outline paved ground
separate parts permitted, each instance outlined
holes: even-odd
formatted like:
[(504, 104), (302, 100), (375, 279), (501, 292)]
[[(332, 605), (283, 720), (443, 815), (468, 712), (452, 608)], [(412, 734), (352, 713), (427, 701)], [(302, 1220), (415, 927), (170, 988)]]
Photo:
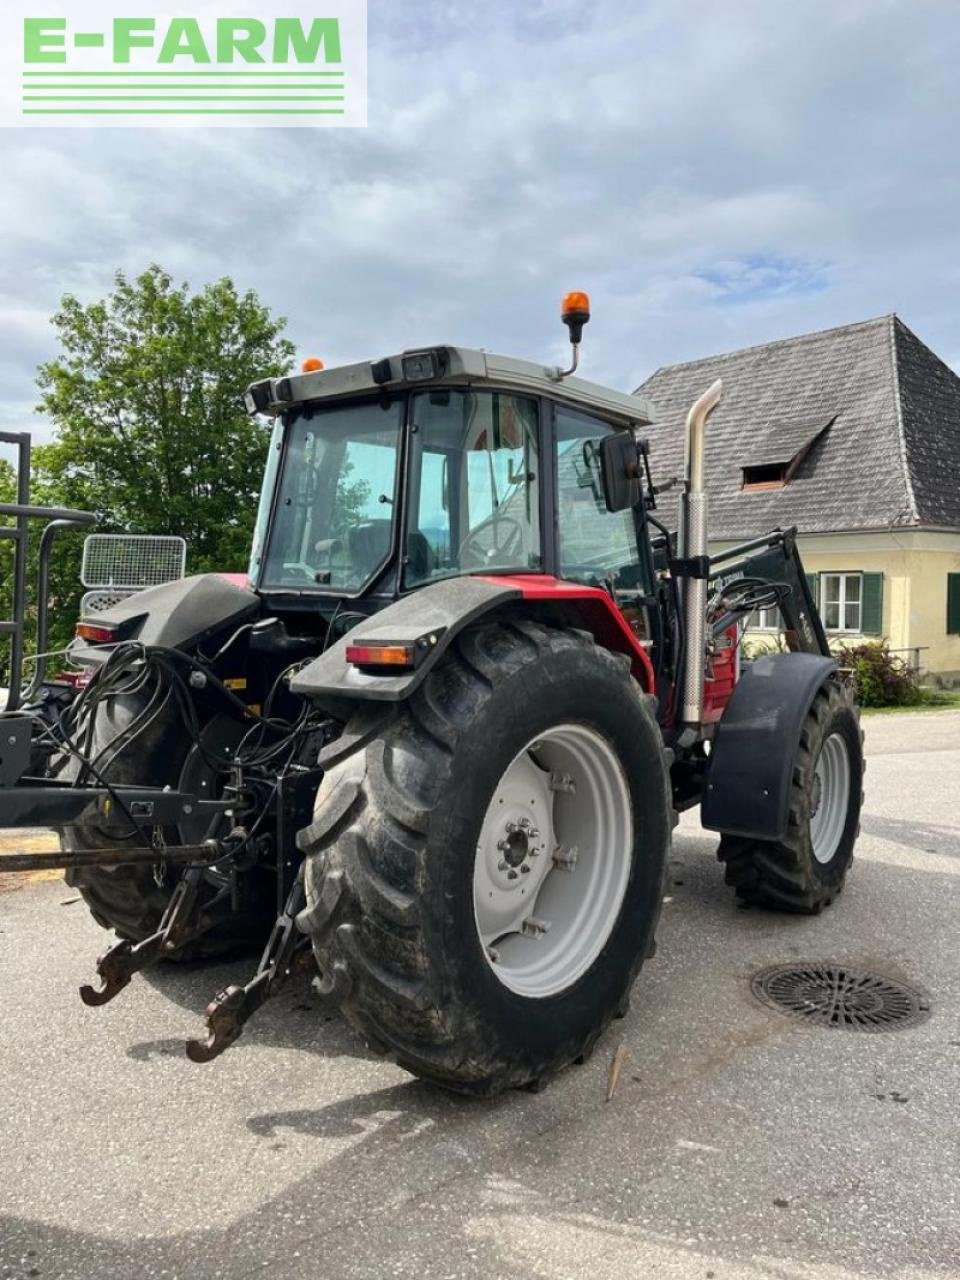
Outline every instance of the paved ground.
[[(630, 1015), (607, 1035), (590, 1064), (571, 1070), (540, 1095), (518, 1094), (487, 1105), (452, 1100), (367, 1055), (348, 1028), (321, 1015), (307, 986), (286, 993), (252, 1025), (242, 1044), (206, 1068), (189, 1064), (180, 1050), (209, 994), (243, 971), (235, 965), (167, 971), (139, 980), (104, 1010), (87, 1010), (75, 996), (104, 938), (60, 882), (28, 883), (0, 895), (0, 1277), (84, 1278), (349, 1277), (659, 1278), (691, 1280), (960, 1277), (960, 713), (868, 719), (868, 798), (859, 857), (843, 899), (820, 919), (793, 919), (736, 910), (713, 859), (714, 841), (687, 819), (679, 829), (658, 957), (644, 969)], [(843, 960), (913, 979), (931, 991), (935, 1015), (921, 1028), (880, 1037), (807, 1029), (762, 1008), (748, 994), (748, 976), (759, 967), (801, 957)], [(610, 1059), (621, 1042), (630, 1053), (614, 1098), (604, 1102)]]

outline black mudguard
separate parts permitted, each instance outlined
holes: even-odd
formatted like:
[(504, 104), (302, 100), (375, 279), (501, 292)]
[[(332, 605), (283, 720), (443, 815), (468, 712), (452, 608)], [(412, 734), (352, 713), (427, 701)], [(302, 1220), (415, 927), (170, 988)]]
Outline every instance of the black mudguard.
[[(343, 699), (397, 702), (404, 700), (413, 692), (459, 632), (485, 614), (521, 597), (521, 591), (513, 585), (499, 585), (495, 580), (461, 577), (431, 584), (383, 609), (297, 673), (291, 681), (292, 691), (326, 706), (338, 706)], [(393, 675), (370, 674), (346, 662), (347, 644), (374, 643), (415, 644), (426, 637), (422, 659), (414, 669)]]
[(708, 829), (764, 840), (780, 840), (786, 834), (792, 770), (804, 721), (818, 691), (837, 668), (834, 659), (811, 653), (766, 654), (746, 664), (714, 736), (701, 805), (701, 822)]
[[(216, 574), (206, 574), (188, 577), (138, 592), (97, 615), (95, 619), (117, 624), (119, 639), (137, 640), (146, 645), (156, 645), (189, 651), (207, 637), (217, 632), (255, 619), (261, 607), (260, 599), (254, 591), (231, 576)], [(93, 646), (76, 642), (70, 651), (71, 660), (81, 665), (102, 665), (112, 651), (112, 646)]]

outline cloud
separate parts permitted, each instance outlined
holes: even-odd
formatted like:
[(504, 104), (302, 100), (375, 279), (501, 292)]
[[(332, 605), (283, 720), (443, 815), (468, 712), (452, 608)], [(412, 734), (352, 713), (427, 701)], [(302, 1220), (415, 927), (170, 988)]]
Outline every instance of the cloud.
[(31, 401), (33, 368), (55, 350), (46, 320), (66, 289), (91, 299), (107, 290), (117, 266), (135, 272), (154, 259), (195, 285), (228, 273), (289, 318), (289, 332), (301, 349), (337, 363), (438, 339), (553, 360), (564, 355), (557, 300), (568, 287), (587, 288), (595, 300), (583, 356), (586, 375), (627, 388), (661, 364), (896, 310), (946, 359), (960, 359), (960, 328), (955, 305), (960, 194), (955, 162), (960, 120), (954, 73), (960, 49), (960, 14), (945, 6), (854, 0), (786, 6), (754, 0), (575, 4), (570, 1), (475, 4), (370, 0), (370, 127), (365, 131), (3, 131), (0, 256), (0, 398), (4, 422)]

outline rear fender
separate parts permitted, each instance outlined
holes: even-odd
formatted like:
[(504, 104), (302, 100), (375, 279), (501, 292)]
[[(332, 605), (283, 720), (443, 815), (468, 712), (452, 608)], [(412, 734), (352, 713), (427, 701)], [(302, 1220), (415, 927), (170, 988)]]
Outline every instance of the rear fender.
[(713, 738), (701, 805), (701, 825), (720, 832), (765, 840), (781, 840), (787, 832), (793, 766), (804, 721), (820, 688), (838, 669), (834, 659), (811, 653), (766, 654), (745, 665)]
[[(188, 651), (213, 634), (255, 619), (260, 611), (260, 599), (241, 576), (211, 573), (184, 578), (136, 592), (96, 616), (96, 620), (117, 625), (119, 638)], [(114, 645), (91, 645), (76, 641), (69, 651), (71, 662), (86, 666), (101, 666), (113, 650)]]
[[(508, 606), (522, 605), (528, 617), (547, 612), (548, 606), (559, 607), (564, 621), (591, 631), (602, 646), (630, 655), (636, 677), (645, 691), (653, 690), (652, 664), (607, 592), (541, 575), (518, 575), (510, 577), (465, 577), (429, 584), (378, 612), (296, 674), (290, 683), (293, 692), (336, 710), (355, 700), (401, 702), (413, 693), (462, 629)], [(346, 659), (347, 644), (372, 643), (414, 644), (425, 637), (430, 643), (416, 669), (392, 675), (372, 674), (352, 666)]]

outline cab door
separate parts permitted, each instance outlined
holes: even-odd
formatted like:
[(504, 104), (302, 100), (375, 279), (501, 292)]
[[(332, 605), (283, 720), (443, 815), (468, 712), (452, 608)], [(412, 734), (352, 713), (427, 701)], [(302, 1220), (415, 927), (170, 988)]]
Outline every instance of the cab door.
[[(604, 499), (598, 451), (603, 438), (618, 429), (597, 418), (555, 404), (553, 415), (553, 464), (556, 480), (556, 573), (559, 578), (609, 590), (638, 639), (650, 650), (659, 649), (661, 630), (659, 614), (655, 604), (653, 576), (643, 506), (609, 513)], [(660, 653), (651, 653), (656, 669)]]

